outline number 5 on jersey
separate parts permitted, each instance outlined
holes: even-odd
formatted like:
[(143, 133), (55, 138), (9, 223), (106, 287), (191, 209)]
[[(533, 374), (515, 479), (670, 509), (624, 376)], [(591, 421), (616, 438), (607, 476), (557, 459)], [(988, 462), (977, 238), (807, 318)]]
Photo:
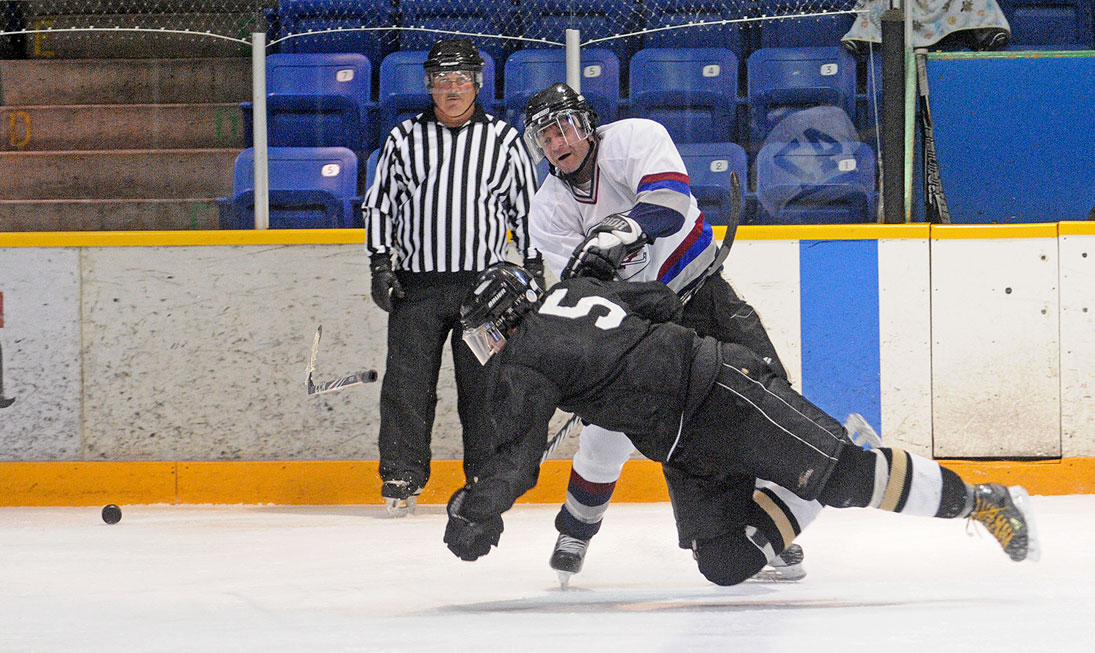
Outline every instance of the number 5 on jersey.
[(627, 313), (620, 306), (602, 297), (596, 296), (589, 296), (582, 298), (572, 307), (562, 306), (561, 302), (567, 293), (566, 289), (560, 288), (555, 290), (548, 296), (538, 312), (542, 314), (577, 319), (589, 315), (595, 306), (603, 307), (609, 311), (607, 315), (603, 315), (597, 318), (594, 325), (603, 330), (608, 330), (619, 327)]

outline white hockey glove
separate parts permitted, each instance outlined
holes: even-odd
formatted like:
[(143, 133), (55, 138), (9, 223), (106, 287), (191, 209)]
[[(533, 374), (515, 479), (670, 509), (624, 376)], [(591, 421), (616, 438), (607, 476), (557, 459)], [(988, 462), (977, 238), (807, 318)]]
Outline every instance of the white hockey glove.
[(583, 276), (590, 276), (607, 281), (615, 278), (617, 269), (622, 261), (651, 241), (634, 220), (621, 214), (614, 214), (607, 217), (593, 229), (584, 241), (576, 248), (561, 275), (560, 280)]

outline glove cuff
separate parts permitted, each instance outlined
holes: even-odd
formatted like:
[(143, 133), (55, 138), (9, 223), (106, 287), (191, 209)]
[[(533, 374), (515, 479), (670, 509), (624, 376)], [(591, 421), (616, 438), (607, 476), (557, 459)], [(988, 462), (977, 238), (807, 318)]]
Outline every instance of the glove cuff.
[(370, 257), (370, 271), (374, 273), (380, 271), (392, 271), (391, 256), (387, 252), (382, 254), (377, 254)]

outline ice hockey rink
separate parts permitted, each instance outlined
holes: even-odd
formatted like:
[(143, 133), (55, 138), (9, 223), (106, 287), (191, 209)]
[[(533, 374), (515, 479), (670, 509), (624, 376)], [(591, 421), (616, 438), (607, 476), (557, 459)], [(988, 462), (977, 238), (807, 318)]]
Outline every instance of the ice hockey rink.
[(768, 651), (1091, 651), (1095, 609), (1095, 496), (1033, 497), (1043, 549), (1040, 563), (1012, 563), (980, 527), (956, 520), (903, 517), (866, 510), (827, 510), (799, 539), (806, 552), (807, 578), (800, 583), (715, 587), (699, 575), (689, 553), (677, 548), (669, 504), (619, 504), (611, 506), (603, 531), (592, 543), (584, 569), (563, 592), (546, 562), (555, 537), (553, 505), (520, 505), (508, 513), (500, 547), (473, 564), (457, 560), (441, 543), (445, 520), (442, 506), (422, 506), (414, 517), (390, 520), (380, 506), (123, 506), (123, 520), (114, 527), (101, 522), (98, 507), (0, 508), (0, 651), (737, 651), (753, 653)]

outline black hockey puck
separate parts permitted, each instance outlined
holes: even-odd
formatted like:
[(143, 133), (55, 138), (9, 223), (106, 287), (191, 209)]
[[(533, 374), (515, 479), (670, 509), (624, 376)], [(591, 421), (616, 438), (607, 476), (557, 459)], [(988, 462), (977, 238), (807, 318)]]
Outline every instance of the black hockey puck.
[(103, 521), (112, 525), (118, 523), (122, 517), (122, 513), (119, 507), (113, 504), (109, 504), (104, 506), (101, 513)]

